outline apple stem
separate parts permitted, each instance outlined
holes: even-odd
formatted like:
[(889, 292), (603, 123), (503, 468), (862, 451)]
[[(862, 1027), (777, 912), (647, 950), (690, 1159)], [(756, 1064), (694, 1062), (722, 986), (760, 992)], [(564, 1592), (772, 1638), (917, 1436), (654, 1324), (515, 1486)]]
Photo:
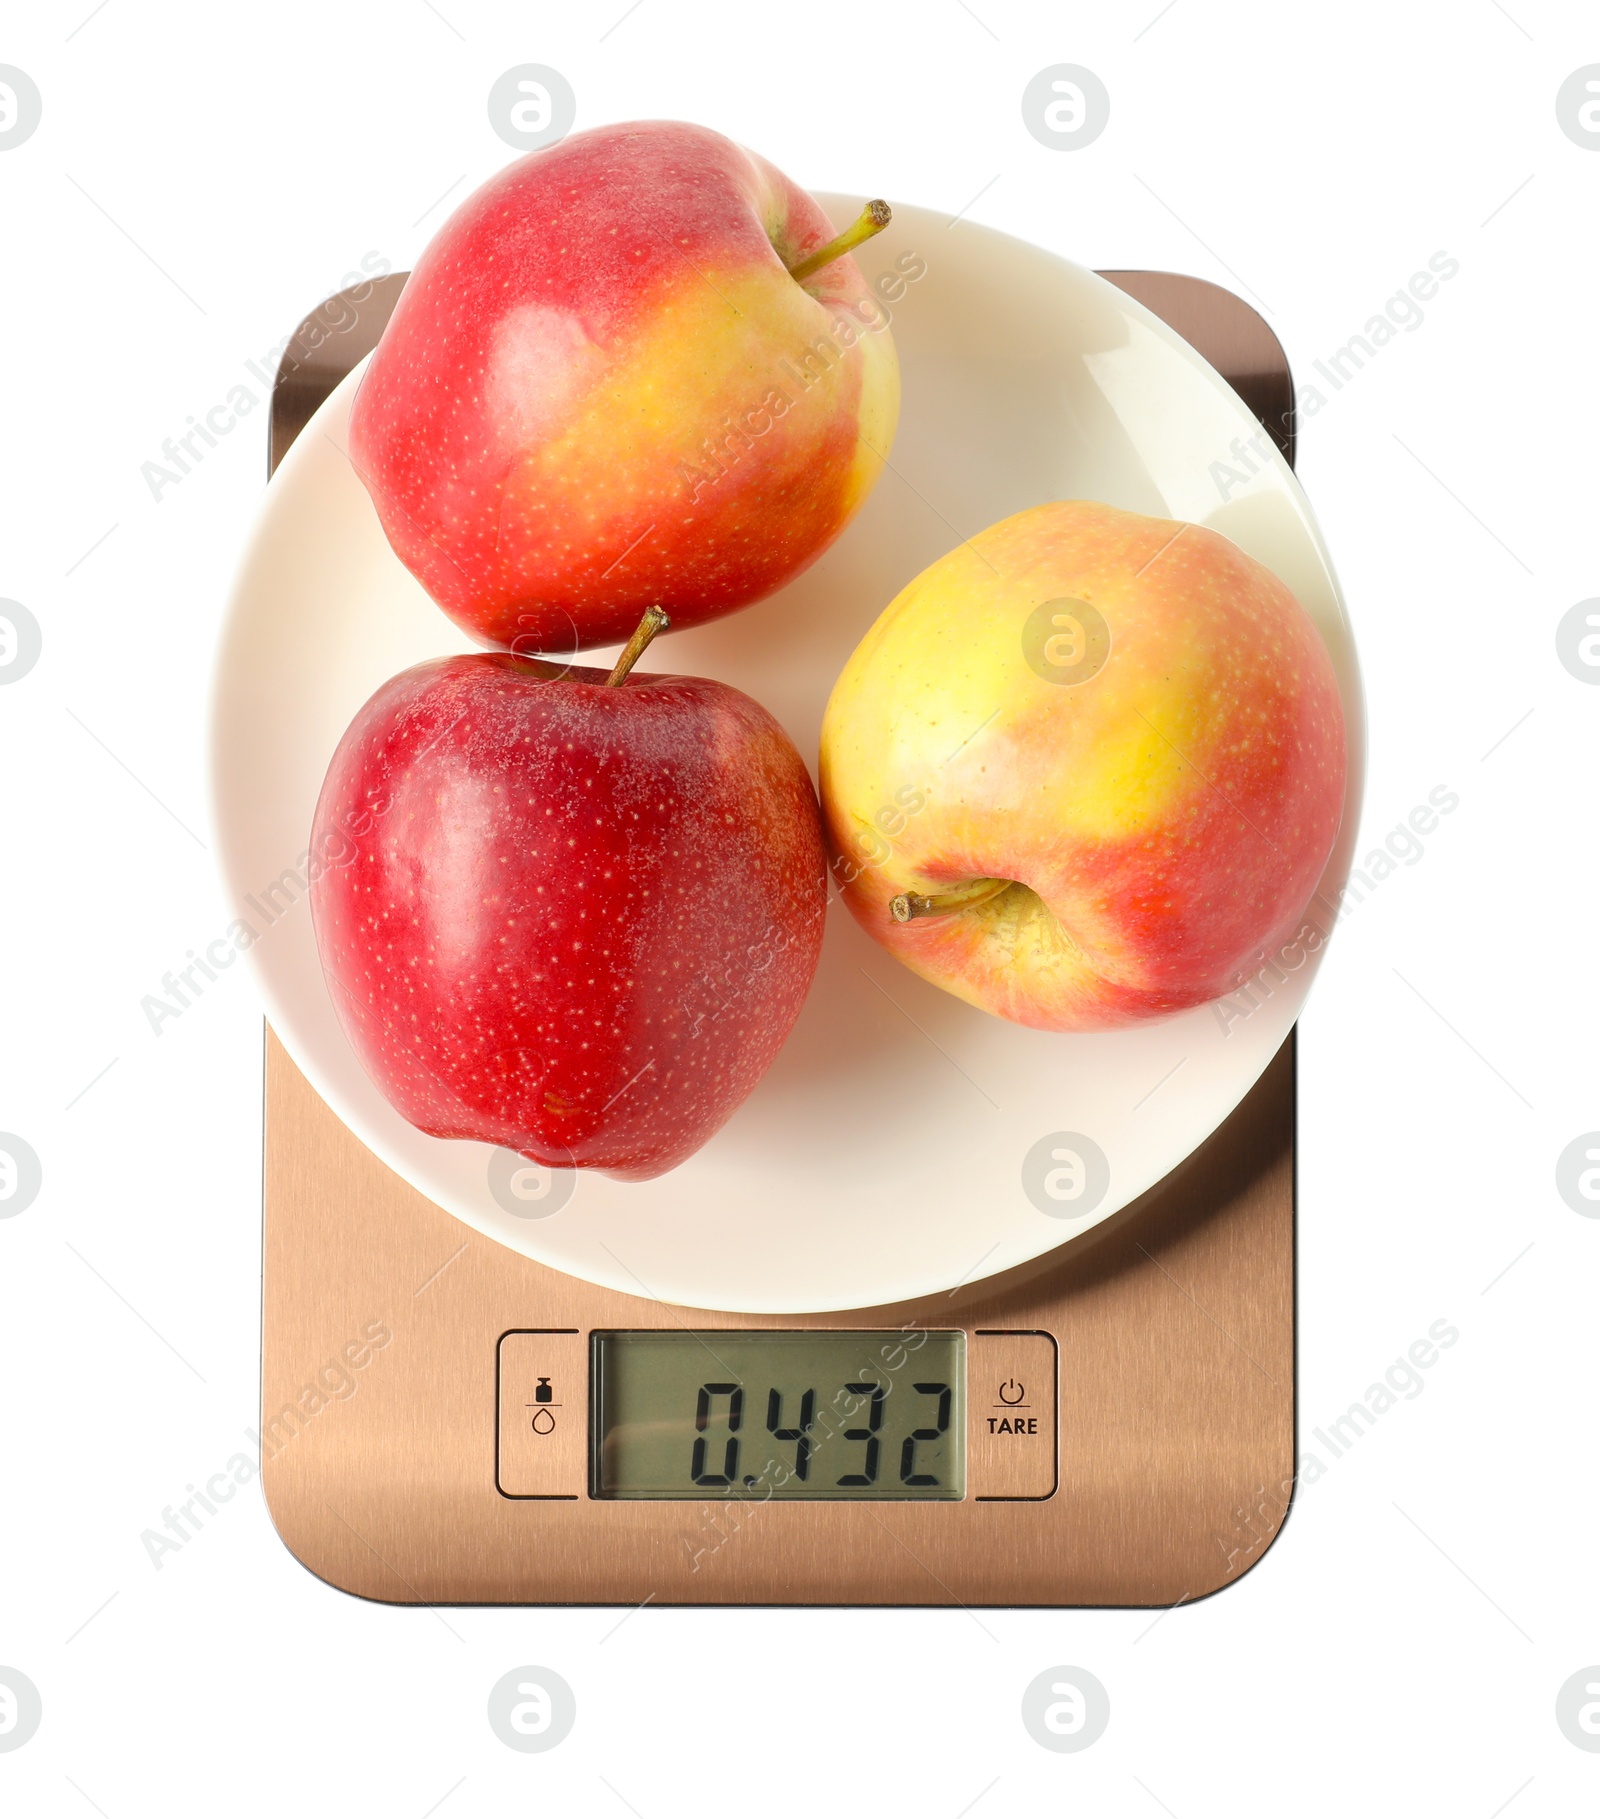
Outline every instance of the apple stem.
[(896, 922), (904, 924), (916, 919), (946, 915), (977, 906), (994, 898), (1009, 888), (1012, 880), (983, 878), (949, 891), (930, 895), (903, 892), (890, 902), (890, 912)]
[(800, 284), (829, 264), (880, 232), (891, 220), (891, 210), (885, 201), (877, 199), (866, 204), (858, 218), (850, 227), (820, 248), (802, 258), (788, 269), (792, 278)]
[(604, 686), (615, 687), (621, 684), (657, 633), (670, 628), (670, 617), (657, 605), (652, 605), (645, 613), (639, 625), (617, 659)]

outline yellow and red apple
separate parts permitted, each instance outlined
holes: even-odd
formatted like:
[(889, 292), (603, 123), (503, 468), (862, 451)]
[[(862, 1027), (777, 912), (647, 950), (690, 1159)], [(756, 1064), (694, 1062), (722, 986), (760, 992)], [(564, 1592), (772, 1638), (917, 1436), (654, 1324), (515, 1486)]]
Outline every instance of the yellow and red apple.
[(1294, 933), (1328, 859), (1340, 824), (1345, 787), (1345, 736), (1340, 694), (1329, 654), (1307, 613), (1279, 579), (1215, 531), (1091, 503), (1040, 505), (1001, 522), (945, 556), (910, 583), (872, 626), (838, 678), (823, 720), (819, 776), (836, 880), (858, 922), (909, 969), (974, 1005), (1024, 1024), (1055, 1030), (1105, 1029), (1189, 1007), (1222, 995)]
[(884, 310), (847, 252), (808, 272), (806, 261), (837, 238), (819, 204), (769, 163), (708, 129), (671, 121), (600, 127), (523, 158), (484, 184), (455, 212), (422, 254), (359, 387), (350, 418), (350, 451), (394, 549), (445, 612), (480, 640), (529, 653), (570, 651), (625, 640), (650, 604), (665, 603), (680, 630), (747, 605), (782, 587), (829, 546), (870, 491), (892, 442), (899, 404), (898, 368)]

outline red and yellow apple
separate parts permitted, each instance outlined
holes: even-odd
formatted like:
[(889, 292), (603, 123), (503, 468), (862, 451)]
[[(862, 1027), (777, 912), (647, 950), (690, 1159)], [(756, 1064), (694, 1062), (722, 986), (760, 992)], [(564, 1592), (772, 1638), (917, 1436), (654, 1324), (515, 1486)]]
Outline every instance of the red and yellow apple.
[[(840, 237), (815, 201), (769, 163), (708, 129), (672, 121), (600, 127), (519, 160), (478, 189), (449, 219), (420, 258), (353, 400), (349, 449), (392, 546), (439, 605), (476, 639), (525, 652), (563, 653), (625, 640), (648, 605), (664, 601), (680, 630), (745, 606), (784, 586), (837, 538), (873, 485), (892, 442), (899, 406), (898, 368), (885, 312), (847, 250), (810, 272), (807, 259)], [(881, 203), (859, 238), (889, 217)]]
[(1000, 522), (932, 565), (902, 591), (867, 633), (836, 682), (822, 725), (820, 777), (835, 876), (857, 921), (909, 969), (985, 1011), (1053, 1031), (1109, 1028), (1204, 1003), (1226, 992), (1292, 935), (1328, 859), (1340, 824), (1346, 779), (1341, 698), (1329, 654), (1309, 616), (1279, 579), (1216, 532), (1088, 502), (1044, 504)]

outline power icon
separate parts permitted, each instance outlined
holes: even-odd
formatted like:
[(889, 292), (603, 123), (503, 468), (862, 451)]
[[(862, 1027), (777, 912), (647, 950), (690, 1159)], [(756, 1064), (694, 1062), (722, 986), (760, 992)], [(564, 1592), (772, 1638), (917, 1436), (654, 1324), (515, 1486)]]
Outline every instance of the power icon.
[(1022, 1403), (1026, 1387), (1009, 1378), (998, 1389), (999, 1402), (1007, 1406), (1016, 1406)]

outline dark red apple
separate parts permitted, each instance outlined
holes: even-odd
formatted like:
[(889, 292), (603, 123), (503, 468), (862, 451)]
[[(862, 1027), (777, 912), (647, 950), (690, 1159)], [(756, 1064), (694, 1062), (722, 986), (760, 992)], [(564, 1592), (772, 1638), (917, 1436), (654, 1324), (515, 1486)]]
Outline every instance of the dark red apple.
[(711, 130), (660, 121), (600, 127), (524, 157), (485, 183), (454, 212), (420, 257), (353, 401), (349, 448), (393, 548), (441, 607), (478, 640), (524, 652), (566, 653), (625, 640), (649, 604), (666, 600), (680, 629), (747, 605), (780, 588), (835, 540), (877, 479), (894, 437), (900, 381), (886, 313), (848, 252), (890, 217), (880, 201), (840, 237), (815, 201), (770, 164)]
[(824, 851), (815, 792), (795, 747), (764, 707), (735, 689), (710, 679), (569, 669), (496, 653), (424, 662), (387, 682), (358, 713), (335, 753), (316, 810), (312, 849), (324, 857), (311, 900), (322, 965), (344, 1030), (368, 1072), (395, 1108), (428, 1134), (504, 1145), (540, 1161), (642, 1179), (675, 1166), (701, 1146), (748, 1096), (773, 1060), (800, 1010), (818, 961), (826, 902)]

